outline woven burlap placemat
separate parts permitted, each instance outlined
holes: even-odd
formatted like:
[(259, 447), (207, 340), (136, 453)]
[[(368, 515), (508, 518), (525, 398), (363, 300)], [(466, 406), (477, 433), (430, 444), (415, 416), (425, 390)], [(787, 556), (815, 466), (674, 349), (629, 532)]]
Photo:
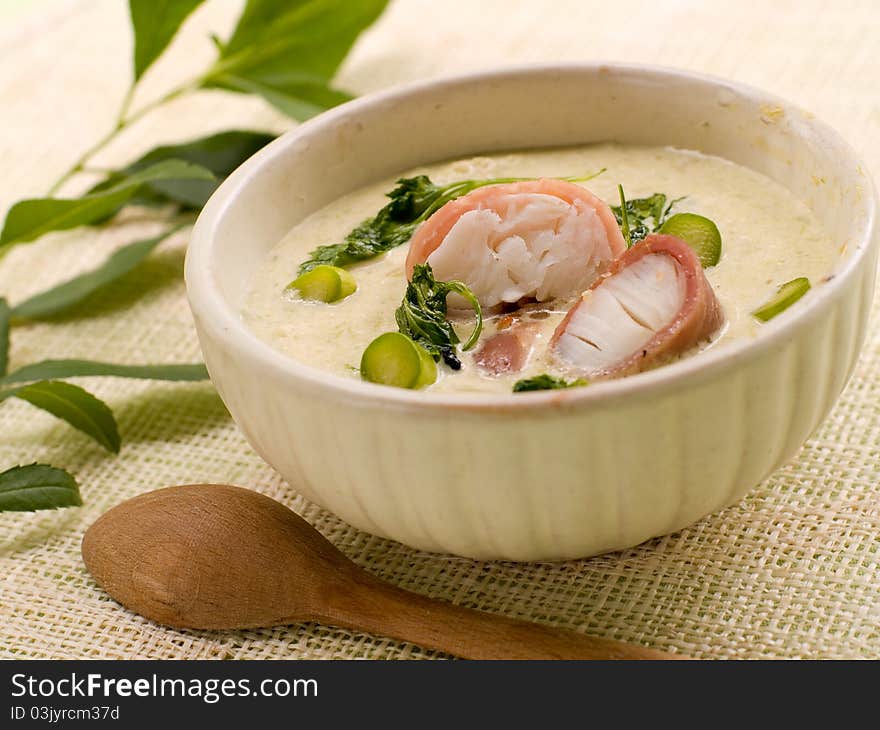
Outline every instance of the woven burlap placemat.
[[(483, 562), (426, 554), (359, 532), (300, 498), (246, 444), (209, 384), (163, 384), (95, 378), (82, 381), (115, 410), (124, 442), (119, 457), (111, 457), (84, 436), (20, 401), (0, 406), (0, 469), (38, 459), (73, 470), (82, 486), (85, 506), (57, 512), (0, 514), (0, 658), (405, 658), (437, 655), (384, 639), (311, 625), (240, 632), (179, 632), (158, 627), (122, 609), (96, 587), (79, 559), (82, 533), (102, 512), (130, 496), (167, 484), (224, 481), (257, 489), (293, 507), (357, 562), (400, 586), (473, 607), (704, 657), (877, 657), (880, 651), (880, 333), (874, 325), (852, 380), (830, 417), (794, 460), (736, 505), (683, 531), (617, 554), (558, 564)], [(880, 101), (869, 80), (876, 77), (880, 8), (875, 2), (599, 3), (526, 0), (398, 0), (349, 57), (339, 83), (361, 93), (410, 79), (513, 62), (602, 58), (688, 67), (748, 82), (790, 98), (833, 124), (861, 150), (876, 176), (880, 171)], [(125, 4), (119, 0), (63, 0), (37, 14), (20, 14), (0, 32), (0, 103), (2, 109), (0, 211), (21, 197), (39, 194), (109, 126), (128, 82), (130, 49)], [(145, 265), (76, 311), (51, 323), (15, 327), (11, 367), (49, 357), (84, 357), (122, 362), (184, 362), (200, 358), (181, 279), (186, 233), (160, 246)], [(101, 260), (117, 247), (155, 230), (145, 217), (131, 216), (110, 231), (76, 230), (18, 248), (0, 263), (0, 291), (14, 302)], [(97, 162), (124, 162), (155, 144), (237, 126), (283, 129), (290, 125), (255, 99), (205, 92), (144, 120)], [(150, 72), (136, 103), (142, 103), (205, 64), (212, 54), (208, 31), (227, 32), (238, 4), (213, 0), (197, 12), (166, 58)]]

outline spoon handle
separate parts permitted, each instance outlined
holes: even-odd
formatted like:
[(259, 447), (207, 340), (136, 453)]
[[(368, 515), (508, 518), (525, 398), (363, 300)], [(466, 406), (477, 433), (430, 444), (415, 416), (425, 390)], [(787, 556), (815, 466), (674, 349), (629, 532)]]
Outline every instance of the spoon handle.
[(469, 659), (486, 660), (502, 659), (531, 660), (563, 659), (574, 660), (663, 660), (686, 659), (682, 656), (567, 630), (509, 618), (432, 599), (390, 585), (366, 575), (360, 575), (345, 600), (335, 602), (335, 611), (324, 619), (339, 626), (388, 636)]

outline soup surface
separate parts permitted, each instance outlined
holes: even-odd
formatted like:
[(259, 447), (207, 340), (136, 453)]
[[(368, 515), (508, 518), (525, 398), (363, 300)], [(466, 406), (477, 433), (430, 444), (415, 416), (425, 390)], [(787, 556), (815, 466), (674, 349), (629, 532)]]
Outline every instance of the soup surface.
[[(427, 174), (437, 185), (478, 178), (584, 176), (605, 168), (601, 175), (580, 184), (611, 205), (618, 204), (618, 184), (622, 184), (629, 200), (662, 192), (670, 200), (681, 198), (672, 211), (701, 214), (715, 222), (724, 242), (719, 263), (704, 270), (724, 313), (724, 325), (709, 339), (683, 355), (698, 356), (700, 350), (759, 335), (763, 324), (750, 314), (773, 295), (780, 284), (805, 276), (817, 287), (831, 271), (839, 252), (810, 211), (784, 188), (760, 174), (716, 157), (679, 149), (609, 145), (595, 145), (576, 148), (530, 151), (468, 158), (419, 168), (400, 176)], [(300, 362), (343, 377), (360, 379), (360, 359), (366, 347), (381, 333), (398, 330), (394, 315), (408, 286), (405, 266), (409, 245), (402, 245), (373, 259), (348, 267), (358, 283), (355, 293), (335, 303), (308, 301), (285, 289), (311, 251), (321, 245), (340, 242), (356, 225), (376, 214), (386, 203), (396, 178), (382, 180), (339, 199), (300, 222), (272, 250), (254, 276), (242, 307), (242, 318), (258, 337)], [(527, 360), (520, 371), (491, 375), (474, 364), (475, 349), (459, 353), (463, 366), (457, 372), (439, 363), (436, 382), (424, 389), (424, 393), (457, 392), (509, 393), (518, 380), (545, 373), (560, 377), (577, 377), (577, 373), (559, 362), (548, 346), (555, 330), (578, 297), (564, 301), (543, 302), (516, 313), (534, 332)], [(487, 311), (480, 343), (510, 323), (510, 313)], [(450, 318), (464, 342), (474, 320), (451, 311)]]

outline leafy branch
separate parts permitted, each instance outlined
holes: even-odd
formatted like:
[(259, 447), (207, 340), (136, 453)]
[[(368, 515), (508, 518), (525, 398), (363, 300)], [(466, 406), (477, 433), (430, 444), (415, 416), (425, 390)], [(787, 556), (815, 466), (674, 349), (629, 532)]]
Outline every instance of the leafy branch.
[(116, 423), (111, 410), (105, 403), (81, 387), (61, 381), (66, 378), (88, 376), (107, 376), (174, 381), (195, 381), (208, 379), (208, 374), (204, 364), (160, 365), (124, 365), (87, 360), (51, 359), (29, 364), (7, 374), (9, 343), (9, 325), (13, 318), (39, 319), (59, 313), (80, 303), (89, 295), (128, 272), (135, 266), (167, 236), (169, 232), (155, 238), (130, 244), (116, 252), (99, 268), (86, 272), (12, 307), (0, 298), (0, 403), (14, 397), (27, 402), (63, 420), (95, 440), (111, 452), (118, 453), (121, 443)]
[[(26, 365), (7, 375), (11, 325), (27, 320), (48, 319), (87, 301), (91, 295), (136, 269), (162, 241), (185, 225), (177, 214), (200, 209), (218, 186), (241, 163), (275, 138), (271, 133), (248, 130), (228, 130), (181, 143), (158, 147), (119, 169), (96, 168), (90, 161), (124, 131), (158, 108), (201, 89), (219, 89), (234, 93), (257, 94), (288, 116), (301, 121), (352, 97), (330, 85), (332, 78), (360, 33), (377, 19), (389, 0), (248, 0), (228, 42), (213, 38), (218, 54), (212, 65), (197, 76), (132, 111), (139, 81), (170, 44), (182, 25), (203, 0), (128, 0), (134, 40), (132, 81), (109, 131), (79, 155), (69, 168), (50, 186), (46, 197), (19, 201), (10, 207), (0, 232), (0, 257), (14, 245), (35, 241), (47, 233), (107, 223), (126, 205), (158, 207), (157, 218), (169, 224), (162, 235), (124, 245), (98, 267), (12, 306), (0, 296), (0, 402), (14, 398), (27, 402), (65, 421), (113, 453), (119, 452), (121, 440), (113, 413), (104, 402), (80, 386), (63, 379), (84, 376), (108, 376), (179, 381), (205, 380), (208, 376), (204, 364), (164, 365), (126, 365), (84, 360), (52, 359)], [(33, 463), (0, 472), (0, 511), (49, 509), (82, 504), (75, 478), (60, 468)], [(102, 173), (105, 179), (77, 198), (53, 197), (72, 178), (85, 171)]]
[(379, 17), (389, 0), (248, 0), (230, 39), (225, 43), (214, 37), (218, 54), (213, 64), (199, 75), (135, 110), (130, 110), (141, 77), (164, 52), (186, 19), (202, 0), (128, 0), (134, 37), (133, 80), (110, 130), (77, 158), (49, 189), (48, 197), (21, 201), (11, 207), (0, 235), (0, 254), (9, 246), (34, 240), (49, 232), (103, 222), (128, 203), (175, 203), (189, 208), (201, 206), (225, 176), (273, 137), (267, 133), (238, 130), (216, 134), (180, 145), (158, 148), (121, 170), (108, 170), (106, 180), (78, 199), (51, 198), (66, 182), (88, 168), (88, 163), (122, 132), (159, 107), (202, 89), (218, 89), (236, 93), (257, 94), (288, 116), (301, 121), (349, 99), (350, 95), (331, 86), (331, 79), (361, 32)]
[[(22, 400), (66, 422), (112, 453), (119, 453), (121, 441), (115, 417), (107, 404), (80, 386), (60, 379), (85, 376), (108, 376), (173, 381), (206, 381), (208, 374), (204, 364), (124, 365), (87, 360), (59, 359), (31, 363), (7, 374), (10, 325), (12, 321), (50, 317), (78, 305), (90, 295), (132, 270), (161, 242), (181, 226), (176, 226), (159, 236), (130, 244), (120, 249), (99, 267), (81, 274), (12, 307), (4, 299), (0, 299), (0, 403), (11, 398)], [(0, 475), (0, 510), (40, 509), (79, 504), (74, 478), (62, 470), (44, 465), (16, 467)], [(35, 475), (35, 485), (28, 482), (26, 494), (17, 490), (12, 497), (4, 491), (4, 479), (17, 485), (25, 474)], [(60, 482), (62, 487), (50, 486)]]

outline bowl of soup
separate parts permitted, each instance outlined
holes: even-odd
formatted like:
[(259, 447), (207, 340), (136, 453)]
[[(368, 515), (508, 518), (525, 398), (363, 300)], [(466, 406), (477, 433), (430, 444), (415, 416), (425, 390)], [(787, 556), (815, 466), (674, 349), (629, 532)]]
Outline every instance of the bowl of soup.
[(863, 340), (876, 271), (878, 241), (875, 192), (864, 167), (843, 139), (811, 115), (756, 89), (687, 72), (641, 66), (588, 64), (510, 69), (430, 81), (360, 98), (296, 127), (247, 161), (216, 191), (196, 223), (186, 262), (187, 292), (207, 366), (224, 403), (253, 447), (297, 491), (360, 529), (421, 549), (483, 559), (540, 560), (576, 558), (625, 548), (684, 527), (736, 501), (794, 455), (831, 409), (854, 367)]

